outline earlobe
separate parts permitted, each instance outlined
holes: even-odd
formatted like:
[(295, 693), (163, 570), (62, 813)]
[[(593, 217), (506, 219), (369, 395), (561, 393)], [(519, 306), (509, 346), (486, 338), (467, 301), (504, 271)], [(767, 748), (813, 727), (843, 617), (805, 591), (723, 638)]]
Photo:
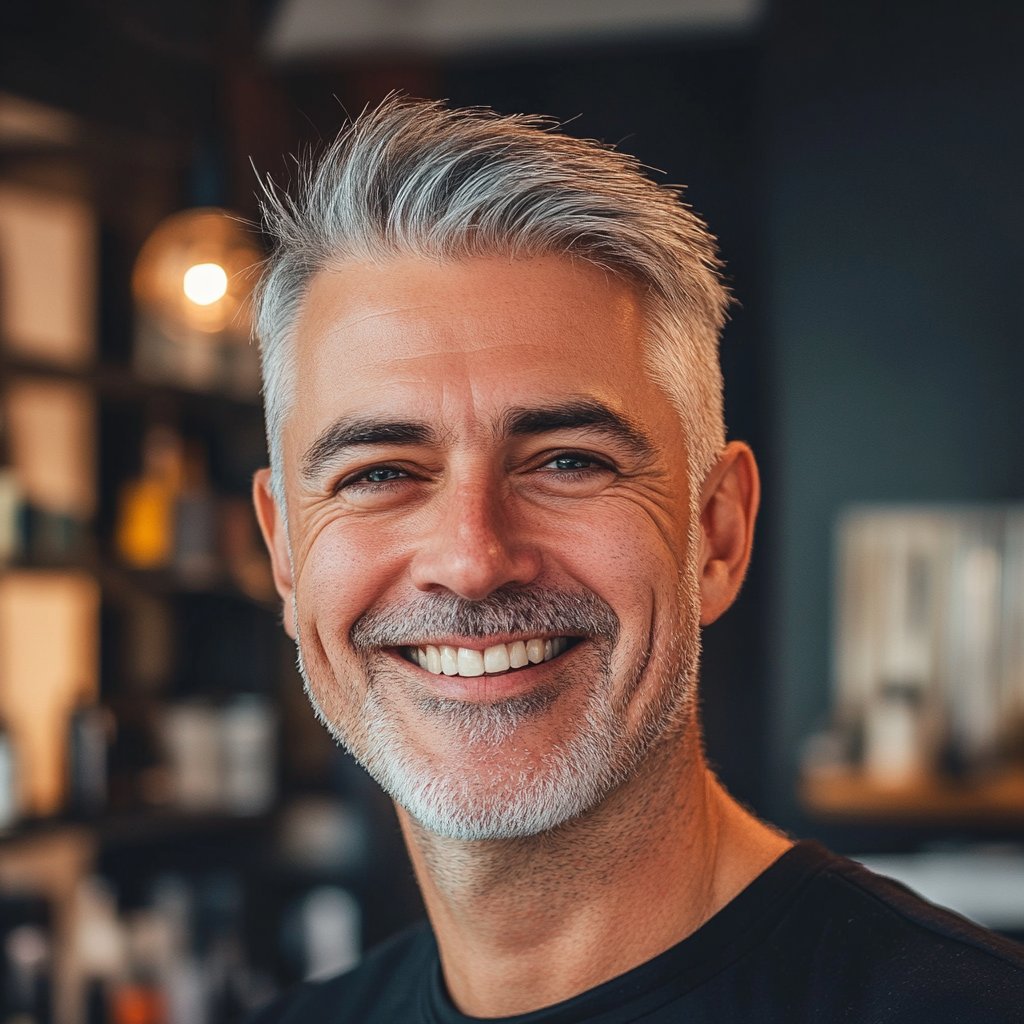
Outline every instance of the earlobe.
[(760, 484), (756, 463), (749, 447), (742, 442), (735, 441), (729, 443), (705, 479), (701, 495), (701, 548), (699, 565), (701, 600), (701, 625), (707, 625), (716, 620), (734, 601), (740, 589), (750, 560), (754, 527), (760, 496)]
[(253, 501), (256, 515), (270, 558), (275, 587), (283, 603), (283, 621), (286, 632), (294, 640), (296, 636), (293, 599), (294, 586), (291, 560), (287, 534), (282, 515), (270, 486), (270, 470), (266, 468), (257, 471), (253, 479)]

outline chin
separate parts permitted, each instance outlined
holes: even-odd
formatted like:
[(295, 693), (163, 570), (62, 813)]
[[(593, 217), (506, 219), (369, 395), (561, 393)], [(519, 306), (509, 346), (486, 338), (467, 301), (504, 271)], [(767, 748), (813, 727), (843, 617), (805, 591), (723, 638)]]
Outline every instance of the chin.
[(393, 718), (383, 714), (375, 721), (368, 750), (356, 754), (381, 787), (425, 830), (445, 838), (468, 841), (521, 839), (547, 832), (593, 809), (623, 780), (618, 768), (621, 730), (610, 716), (587, 716), (586, 726), (568, 739), (550, 746), (539, 758), (523, 760), (516, 742), (517, 730), (474, 743), (456, 765), (438, 763), (414, 750), (397, 732)]

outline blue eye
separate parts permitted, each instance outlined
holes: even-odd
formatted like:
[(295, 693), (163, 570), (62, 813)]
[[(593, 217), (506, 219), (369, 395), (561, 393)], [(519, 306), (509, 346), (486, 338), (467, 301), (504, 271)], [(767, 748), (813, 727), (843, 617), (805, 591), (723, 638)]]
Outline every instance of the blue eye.
[(372, 467), (344, 479), (336, 487), (337, 492), (345, 491), (350, 493), (380, 491), (386, 491), (396, 484), (409, 479), (409, 473), (396, 467), (387, 465)]
[(407, 476), (402, 471), (391, 467), (376, 467), (366, 472), (354, 482), (380, 483), (384, 483)]
[(592, 460), (573, 455), (564, 455), (552, 460), (551, 465), (561, 471), (578, 471), (591, 468), (596, 465)]
[(540, 467), (541, 471), (552, 478), (567, 481), (581, 481), (601, 477), (611, 471), (612, 467), (603, 460), (588, 454), (576, 452), (567, 452), (554, 456)]

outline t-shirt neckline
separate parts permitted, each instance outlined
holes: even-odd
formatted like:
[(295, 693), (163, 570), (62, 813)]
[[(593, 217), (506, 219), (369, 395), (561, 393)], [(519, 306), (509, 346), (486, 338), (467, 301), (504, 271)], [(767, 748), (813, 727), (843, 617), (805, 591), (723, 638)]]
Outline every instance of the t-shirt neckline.
[[(695, 932), (650, 960), (586, 992), (549, 1007), (521, 1015), (498, 1018), (480, 1018), (464, 1015), (453, 1006), (444, 983), (439, 959), (435, 953), (430, 982), (422, 988), (424, 1018), (432, 1024), (571, 1024), (584, 1020), (590, 1024), (607, 1024), (637, 1017), (699, 986), (754, 947), (775, 924), (784, 908), (813, 876), (825, 867), (833, 856), (817, 842), (805, 840), (795, 843)], [(631, 1016), (622, 1017), (627, 1007)]]

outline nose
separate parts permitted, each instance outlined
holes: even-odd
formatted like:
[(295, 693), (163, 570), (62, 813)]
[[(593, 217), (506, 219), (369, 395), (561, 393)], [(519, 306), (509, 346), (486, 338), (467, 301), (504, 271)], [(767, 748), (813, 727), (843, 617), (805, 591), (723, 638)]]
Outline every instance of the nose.
[(495, 488), (476, 481), (460, 487), (451, 494), (439, 499), (437, 513), (413, 559), (411, 568), (412, 582), (420, 590), (444, 589), (467, 600), (480, 600), (504, 585), (529, 583), (539, 575), (541, 567), (540, 554), (536, 546), (528, 543)]

